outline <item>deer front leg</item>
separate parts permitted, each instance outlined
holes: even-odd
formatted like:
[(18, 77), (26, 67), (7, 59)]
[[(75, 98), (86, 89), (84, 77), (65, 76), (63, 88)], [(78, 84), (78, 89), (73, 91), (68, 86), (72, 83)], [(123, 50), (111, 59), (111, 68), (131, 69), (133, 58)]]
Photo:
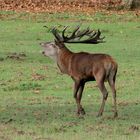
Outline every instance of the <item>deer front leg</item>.
[(77, 100), (78, 110), (78, 114), (84, 115), (85, 113), (84, 109), (81, 104), (82, 95), (84, 88), (85, 83), (81, 83), (80, 86), (77, 96)]
[(84, 108), (83, 110), (81, 103), (80, 105), (81, 102), (82, 94), (84, 87), (84, 83), (82, 83), (79, 81), (75, 81), (74, 88), (74, 97), (76, 101), (77, 105), (77, 114), (80, 115), (80, 114), (83, 115), (85, 114)]

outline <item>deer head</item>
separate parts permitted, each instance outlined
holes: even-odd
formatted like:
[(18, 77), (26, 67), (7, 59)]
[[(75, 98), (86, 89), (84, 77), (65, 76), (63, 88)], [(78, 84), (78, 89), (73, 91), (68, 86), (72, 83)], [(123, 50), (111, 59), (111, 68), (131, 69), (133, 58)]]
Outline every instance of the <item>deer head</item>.
[(66, 47), (65, 46), (63, 42), (59, 42), (58, 40), (55, 40), (55, 42), (48, 42), (40, 43), (40, 44), (43, 49), (42, 54), (45, 56), (47, 56), (56, 61), (57, 59), (58, 53), (60, 48), (61, 50), (62, 47)]

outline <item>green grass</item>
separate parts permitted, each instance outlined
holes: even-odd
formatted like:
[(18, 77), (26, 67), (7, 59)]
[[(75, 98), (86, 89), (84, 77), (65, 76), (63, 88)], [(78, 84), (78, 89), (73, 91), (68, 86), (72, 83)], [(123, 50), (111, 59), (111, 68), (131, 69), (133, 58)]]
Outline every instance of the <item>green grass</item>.
[[(50, 15), (46, 14), (30, 15), (26, 13), (17, 14), (13, 12), (1, 12), (0, 29), (0, 70), (1, 74), (0, 79), (0, 140), (71, 140), (99, 140), (103, 139), (108, 140), (140, 140), (140, 86), (140, 22), (139, 18), (130, 15), (112, 15), (110, 16), (100, 13), (93, 16), (85, 16), (77, 17), (80, 15), (60, 14)], [(107, 53), (113, 56), (117, 60), (119, 67), (116, 86), (117, 88), (117, 97), (119, 117), (117, 119), (113, 119), (112, 105), (112, 96), (109, 87), (107, 86), (110, 94), (106, 103), (104, 115), (100, 118), (96, 118), (97, 113), (101, 102), (101, 95), (94, 82), (87, 83), (84, 93), (82, 103), (86, 111), (86, 114), (84, 118), (79, 118), (75, 115), (76, 107), (72, 92), (73, 81), (66, 75), (61, 75), (56, 65), (48, 58), (41, 55), (40, 50), (39, 43), (46, 40), (47, 41), (53, 40), (53, 36), (42, 26), (46, 25), (49, 27), (60, 24), (63, 25), (69, 25), (73, 27), (80, 22), (84, 27), (89, 26), (96, 29), (100, 28), (105, 36), (106, 42), (98, 45), (76, 45), (72, 44), (67, 45), (70, 49), (76, 52), (82, 51)], [(7, 56), (12, 56), (15, 52), (20, 56), (21, 60), (15, 57), (11, 58)], [(23, 57), (19, 55), (21, 53), (27, 54)]]

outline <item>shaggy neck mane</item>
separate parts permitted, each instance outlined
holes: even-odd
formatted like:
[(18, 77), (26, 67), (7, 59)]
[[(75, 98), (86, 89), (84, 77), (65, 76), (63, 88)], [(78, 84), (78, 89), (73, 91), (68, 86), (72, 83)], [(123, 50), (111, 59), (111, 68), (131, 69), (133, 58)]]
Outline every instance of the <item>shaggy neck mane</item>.
[(62, 47), (58, 50), (59, 52), (58, 53), (57, 64), (59, 68), (62, 73), (67, 74), (69, 73), (69, 68), (71, 64), (71, 58), (73, 54), (73, 52), (71, 52), (68, 48), (64, 47)]

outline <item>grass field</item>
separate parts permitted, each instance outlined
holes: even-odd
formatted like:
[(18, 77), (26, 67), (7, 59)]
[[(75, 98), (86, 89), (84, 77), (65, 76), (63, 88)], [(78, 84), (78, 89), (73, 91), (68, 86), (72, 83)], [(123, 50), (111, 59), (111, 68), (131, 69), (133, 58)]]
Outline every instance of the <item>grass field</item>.
[[(1, 12), (0, 15), (1, 18), (0, 23), (0, 86), (0, 140), (85, 140), (99, 140), (103, 139), (108, 140), (140, 140), (140, 59), (140, 18), (136, 17), (130, 13), (123, 15), (107, 15), (102, 13), (98, 13), (93, 16), (66, 14), (36, 14), (38, 15), (23, 13), (18, 14), (11, 12)], [(73, 27), (80, 23), (81, 23), (84, 28), (90, 25), (90, 28), (101, 29), (106, 38), (104, 43), (96, 45), (80, 45), (68, 44), (67, 46), (72, 50), (76, 52), (82, 51), (107, 53), (113, 56), (117, 60), (119, 67), (116, 86), (117, 88), (117, 98), (119, 117), (116, 119), (113, 118), (112, 105), (112, 97), (109, 87), (108, 90), (110, 94), (106, 103), (104, 115), (100, 118), (96, 118), (97, 113), (101, 102), (101, 94), (96, 86), (96, 82), (91, 82), (87, 83), (84, 93), (82, 103), (86, 112), (85, 118), (79, 118), (75, 115), (76, 111), (76, 106), (72, 91), (73, 80), (66, 75), (61, 75), (56, 65), (48, 58), (41, 55), (41, 49), (38, 44), (43, 41), (49, 41), (53, 40), (53, 36), (42, 26), (46, 25), (50, 27), (54, 25), (69, 25)]]

